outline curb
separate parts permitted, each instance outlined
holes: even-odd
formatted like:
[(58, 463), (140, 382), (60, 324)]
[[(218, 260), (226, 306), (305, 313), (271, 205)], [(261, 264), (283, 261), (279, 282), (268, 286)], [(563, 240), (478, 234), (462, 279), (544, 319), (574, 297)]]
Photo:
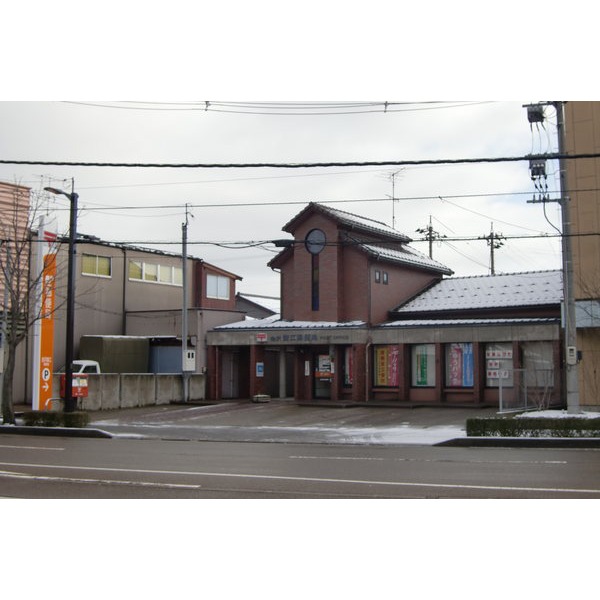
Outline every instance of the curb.
[(113, 438), (114, 436), (108, 432), (99, 429), (89, 428), (50, 427), (24, 426), (0, 425), (0, 434), (14, 434), (33, 435), (52, 436), (73, 437), (96, 438)]
[(544, 438), (524, 437), (474, 437), (457, 438), (437, 443), (433, 446), (462, 447), (526, 447), (549, 448), (600, 448), (600, 438), (552, 438), (548, 437)]

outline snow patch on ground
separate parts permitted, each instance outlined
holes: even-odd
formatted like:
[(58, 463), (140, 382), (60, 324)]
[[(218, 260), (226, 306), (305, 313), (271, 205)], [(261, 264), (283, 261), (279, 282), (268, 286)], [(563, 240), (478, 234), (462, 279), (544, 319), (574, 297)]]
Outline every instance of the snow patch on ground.
[(115, 433), (120, 431), (122, 436), (130, 436), (123, 431), (130, 428), (156, 435), (166, 435), (169, 431), (176, 435), (183, 435), (195, 439), (208, 439), (224, 441), (267, 441), (290, 442), (387, 445), (392, 444), (420, 444), (431, 445), (451, 439), (465, 437), (466, 433), (464, 428), (457, 426), (415, 427), (404, 425), (397, 427), (339, 427), (317, 426), (254, 426), (250, 427), (223, 425), (204, 425), (197, 427), (190, 427), (185, 425), (157, 423), (131, 423), (126, 425), (105, 421), (94, 423), (98, 426), (103, 425)]
[(565, 410), (544, 410), (542, 411), (537, 411), (517, 414), (514, 418), (552, 418), (556, 419), (567, 418), (596, 419), (600, 418), (600, 412), (590, 412), (584, 411), (577, 413), (572, 413)]

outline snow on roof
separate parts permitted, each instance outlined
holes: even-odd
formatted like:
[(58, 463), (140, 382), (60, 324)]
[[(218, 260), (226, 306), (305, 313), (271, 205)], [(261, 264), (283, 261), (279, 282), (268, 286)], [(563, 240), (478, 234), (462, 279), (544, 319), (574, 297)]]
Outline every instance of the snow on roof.
[(395, 321), (382, 324), (378, 327), (395, 328), (432, 327), (468, 326), (473, 325), (479, 326), (492, 325), (510, 325), (555, 323), (560, 319), (544, 318), (506, 318), (504, 319), (415, 319), (400, 321)]
[(363, 229), (393, 237), (397, 239), (401, 239), (406, 242), (413, 241), (409, 237), (382, 222), (330, 207), (318, 204), (318, 207), (325, 212), (330, 214), (337, 220), (344, 224), (352, 226), (357, 226)]
[(394, 249), (371, 244), (362, 244), (358, 247), (363, 247), (371, 254), (381, 258), (395, 262), (423, 267), (444, 273), (450, 275), (453, 273), (448, 267), (432, 259), (427, 255), (407, 246), (405, 246), (400, 249)]
[(237, 292), (237, 296), (255, 304), (262, 307), (272, 311), (276, 313), (280, 313), (280, 307), (281, 303), (280, 298), (249, 293)]
[(382, 222), (327, 206), (319, 203), (311, 202), (299, 213), (283, 227), (283, 231), (292, 232), (295, 228), (296, 224), (300, 222), (309, 211), (316, 210), (328, 215), (340, 223), (353, 229), (360, 230), (364, 232), (372, 233), (405, 243), (412, 242), (411, 238)]
[(263, 319), (251, 319), (222, 325), (214, 328), (215, 330), (236, 329), (312, 329), (335, 328), (345, 327), (352, 328), (365, 326), (365, 321), (336, 322), (316, 321), (291, 321), (281, 320), (279, 315), (274, 315)]
[(396, 314), (407, 313), (467, 309), (475, 309), (558, 304), (562, 301), (562, 272), (557, 270), (468, 277), (450, 278), (441, 281), (412, 300), (394, 310)]

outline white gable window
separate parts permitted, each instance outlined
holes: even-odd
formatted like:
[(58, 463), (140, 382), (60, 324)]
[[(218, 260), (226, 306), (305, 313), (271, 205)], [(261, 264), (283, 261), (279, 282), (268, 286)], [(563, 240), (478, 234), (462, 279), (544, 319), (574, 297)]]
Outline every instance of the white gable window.
[(230, 296), (230, 278), (224, 276), (211, 274), (207, 274), (207, 283), (206, 294), (208, 298), (212, 298), (224, 300), (229, 300)]

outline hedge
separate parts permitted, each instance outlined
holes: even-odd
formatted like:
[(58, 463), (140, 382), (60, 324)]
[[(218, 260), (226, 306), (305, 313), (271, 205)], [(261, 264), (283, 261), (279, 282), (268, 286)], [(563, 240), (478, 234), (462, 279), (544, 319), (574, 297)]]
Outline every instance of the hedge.
[(59, 427), (72, 427), (77, 428), (86, 427), (89, 423), (90, 419), (88, 413), (80, 411), (69, 412), (55, 411), (28, 411), (23, 413), (23, 421), (26, 426)]
[(579, 418), (575, 417), (557, 418), (530, 418), (526, 417), (514, 418), (510, 417), (476, 418), (469, 418), (466, 422), (466, 429), (467, 437), (585, 437), (600, 437), (600, 416), (596, 418)]

